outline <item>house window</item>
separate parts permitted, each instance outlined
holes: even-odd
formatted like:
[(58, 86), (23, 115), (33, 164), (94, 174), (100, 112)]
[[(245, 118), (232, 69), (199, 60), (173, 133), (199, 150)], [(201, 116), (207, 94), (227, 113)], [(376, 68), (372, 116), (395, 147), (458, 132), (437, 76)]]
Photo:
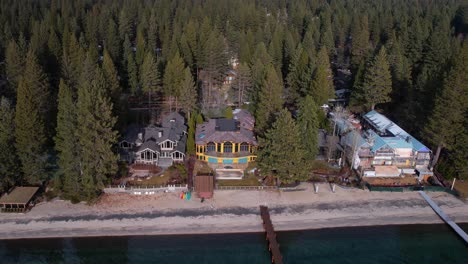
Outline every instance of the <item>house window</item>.
[(244, 142), (245, 143), (242, 143), (240, 147), (240, 151), (245, 151), (246, 153), (249, 149), (249, 144)]
[(168, 141), (166, 141), (162, 144), (162, 148), (168, 149), (172, 149), (172, 142)]
[(232, 144), (231, 142), (228, 142), (224, 143), (224, 150), (222, 150), (226, 153), (232, 153)]
[(215, 143), (211, 142), (210, 141), (207, 145), (207, 152), (214, 151), (215, 151), (215, 145), (216, 147)]

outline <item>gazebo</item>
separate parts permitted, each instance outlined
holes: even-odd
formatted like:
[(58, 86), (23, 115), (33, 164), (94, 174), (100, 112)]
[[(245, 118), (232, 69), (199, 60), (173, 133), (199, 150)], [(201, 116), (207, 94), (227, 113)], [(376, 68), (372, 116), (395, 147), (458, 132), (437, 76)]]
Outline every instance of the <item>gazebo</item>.
[(9, 193), (7, 193), (0, 198), (0, 207), (2, 212), (25, 212), (27, 209), (29, 204), (36, 193), (40, 187), (16, 187)]

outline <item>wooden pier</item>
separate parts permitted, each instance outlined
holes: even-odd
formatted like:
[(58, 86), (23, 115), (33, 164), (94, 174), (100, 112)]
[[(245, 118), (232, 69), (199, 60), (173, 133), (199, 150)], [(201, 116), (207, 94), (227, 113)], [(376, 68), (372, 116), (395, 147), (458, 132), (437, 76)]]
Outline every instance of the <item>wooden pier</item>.
[(268, 207), (264, 206), (260, 206), (260, 211), (263, 222), (263, 226), (266, 233), (266, 238), (268, 245), (269, 251), (271, 252), (272, 258), (272, 263), (278, 264), (282, 264), (283, 262), (283, 258), (279, 249), (279, 245), (276, 239), (276, 234), (274, 230), (273, 225), (271, 221), (269, 212)]
[(467, 244), (468, 242), (468, 236), (454, 221), (450, 219), (434, 201), (423, 191), (419, 191), (420, 195), (425, 199), (432, 208), (440, 217), (443, 220), (463, 239)]

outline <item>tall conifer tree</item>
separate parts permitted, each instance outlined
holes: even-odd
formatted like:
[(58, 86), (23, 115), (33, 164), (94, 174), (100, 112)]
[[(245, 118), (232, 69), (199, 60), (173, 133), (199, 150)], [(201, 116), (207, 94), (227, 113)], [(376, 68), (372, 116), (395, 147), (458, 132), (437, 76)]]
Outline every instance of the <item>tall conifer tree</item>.
[(262, 85), (262, 89), (259, 94), (259, 100), (256, 112), (255, 111), (256, 121), (256, 130), (262, 135), (274, 119), (274, 114), (280, 111), (283, 106), (283, 101), (282, 97), (283, 91), (283, 84), (281, 80), (273, 66), (269, 65), (267, 69), (266, 76), (264, 81)]
[(178, 51), (174, 56), (168, 63), (165, 70), (163, 80), (163, 86), (164, 94), (168, 97), (173, 97), (175, 100), (176, 105), (175, 106), (177, 112), (178, 108), (178, 98), (181, 94), (181, 85), (184, 80), (184, 76), (183, 74), (185, 66), (183, 61)]
[(436, 98), (435, 106), (428, 123), (424, 130), (427, 140), (434, 146), (438, 147), (434, 160), (436, 162), (443, 148), (448, 151), (449, 161), (456, 169), (452, 177), (457, 176), (468, 180), (468, 155), (468, 132), (467, 128), (468, 122), (466, 116), (468, 112), (468, 83), (467, 79), (468, 59), (468, 42), (465, 40), (461, 53), (455, 60), (454, 65), (446, 77), (441, 95)]
[(187, 119), (191, 119), (191, 113), (195, 110), (197, 102), (197, 93), (194, 81), (189, 67), (186, 67), (184, 71), (184, 76), (180, 89), (180, 106), (183, 111), (187, 114)]
[(4, 97), (0, 97), (0, 102), (0, 174), (0, 190), (5, 191), (7, 190), (16, 183), (20, 182), (20, 178), (21, 174), (19, 170), (18, 159), (14, 142), (15, 142), (15, 126), (14, 122), (15, 114), (14, 110), (11, 106), (10, 102)]
[(8, 45), (6, 49), (5, 60), (6, 65), (5, 66), (6, 76), (8, 81), (9, 87), (9, 91), (5, 94), (10, 96), (16, 94), (16, 88), (17, 90), (19, 80), (24, 70), (24, 55), (20, 53), (20, 49), (14, 40), (11, 40)]
[(58, 161), (57, 161), (59, 169), (57, 173), (58, 179), (65, 197), (74, 200), (79, 199), (81, 187), (80, 184), (80, 150), (78, 142), (78, 136), (76, 132), (78, 128), (76, 107), (72, 90), (66, 85), (64, 80), (62, 78), (59, 85), (58, 104), (57, 124), (55, 140), (55, 148), (58, 154)]
[(98, 67), (93, 69), (86, 69), (83, 73), (83, 79), (91, 72), (93, 72), (93, 77), (82, 83), (78, 93), (77, 109), (78, 119), (78, 127), (77, 132), (80, 150), (80, 172), (83, 194), (83, 199), (88, 200), (95, 198), (104, 185), (108, 183), (109, 177), (113, 175), (117, 170), (117, 156), (113, 151), (112, 146), (117, 142), (117, 132), (113, 130), (116, 120), (112, 115), (112, 105), (109, 98), (104, 94), (107, 89), (105, 79)]
[(301, 141), (300, 131), (294, 120), (291, 116), (287, 109), (282, 109), (279, 114), (271, 129), (266, 132), (265, 137), (260, 139), (260, 149), (258, 155), (257, 161), (261, 170), (264, 175), (273, 175), (279, 180), (278, 183), (291, 183), (297, 180), (304, 180), (307, 176), (307, 170), (305, 167), (307, 163), (305, 160), (305, 151), (304, 146)]
[(355, 91), (360, 94), (362, 102), (371, 109), (374, 109), (376, 104), (385, 103), (390, 101), (390, 95), (392, 91), (392, 82), (391, 75), (387, 58), (385, 47), (382, 46), (379, 52), (375, 57), (368, 67), (364, 77), (361, 91)]
[(19, 83), (18, 88), (15, 122), (16, 128), (16, 145), (22, 168), (26, 181), (31, 184), (36, 184), (47, 177), (46, 172), (47, 156), (46, 147), (47, 141), (45, 120), (48, 108), (48, 82), (46, 77), (41, 68), (33, 51), (29, 51), (26, 60), (25, 72)]
[(301, 141), (304, 146), (305, 150), (305, 158), (308, 160), (315, 160), (318, 153), (318, 134), (319, 120), (317, 114), (319, 109), (311, 96), (306, 96), (299, 104), (299, 108), (297, 122), (298, 128), (300, 132), (301, 137)]

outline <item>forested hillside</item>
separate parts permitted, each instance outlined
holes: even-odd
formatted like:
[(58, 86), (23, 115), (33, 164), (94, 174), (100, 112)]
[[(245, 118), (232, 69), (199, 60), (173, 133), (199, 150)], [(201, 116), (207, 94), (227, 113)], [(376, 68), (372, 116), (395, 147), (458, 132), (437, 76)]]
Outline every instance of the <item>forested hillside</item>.
[[(238, 80), (233, 85), (240, 102), (250, 101), (257, 120), (257, 133), (263, 136), (283, 107), (307, 109), (307, 103), (318, 107), (334, 96), (335, 89), (352, 89), (350, 107), (357, 112), (376, 107), (436, 150), (439, 145), (442, 151), (439, 169), (448, 177), (468, 177), (468, 61), (468, 45), (465, 39), (468, 31), (468, 6), (464, 0), (429, 1), (397, 0), (349, 1), (287, 0), (99, 0), (32, 0), (28, 1), (2, 0), (0, 4), (0, 59), (1, 63), (0, 148), (0, 175), (3, 189), (15, 183), (35, 184), (53, 178), (61, 190), (80, 195), (77, 199), (91, 199), (117, 170), (117, 156), (113, 147), (126, 123), (127, 99), (132, 96), (150, 96), (158, 94), (172, 99), (184, 113), (208, 109), (213, 105), (213, 92), (222, 81), (232, 59), (239, 59)], [(333, 81), (340, 72), (350, 72), (349, 80), (343, 82)], [(285, 124), (289, 122), (287, 113), (280, 112)], [(203, 85), (198, 81), (203, 71)]]

